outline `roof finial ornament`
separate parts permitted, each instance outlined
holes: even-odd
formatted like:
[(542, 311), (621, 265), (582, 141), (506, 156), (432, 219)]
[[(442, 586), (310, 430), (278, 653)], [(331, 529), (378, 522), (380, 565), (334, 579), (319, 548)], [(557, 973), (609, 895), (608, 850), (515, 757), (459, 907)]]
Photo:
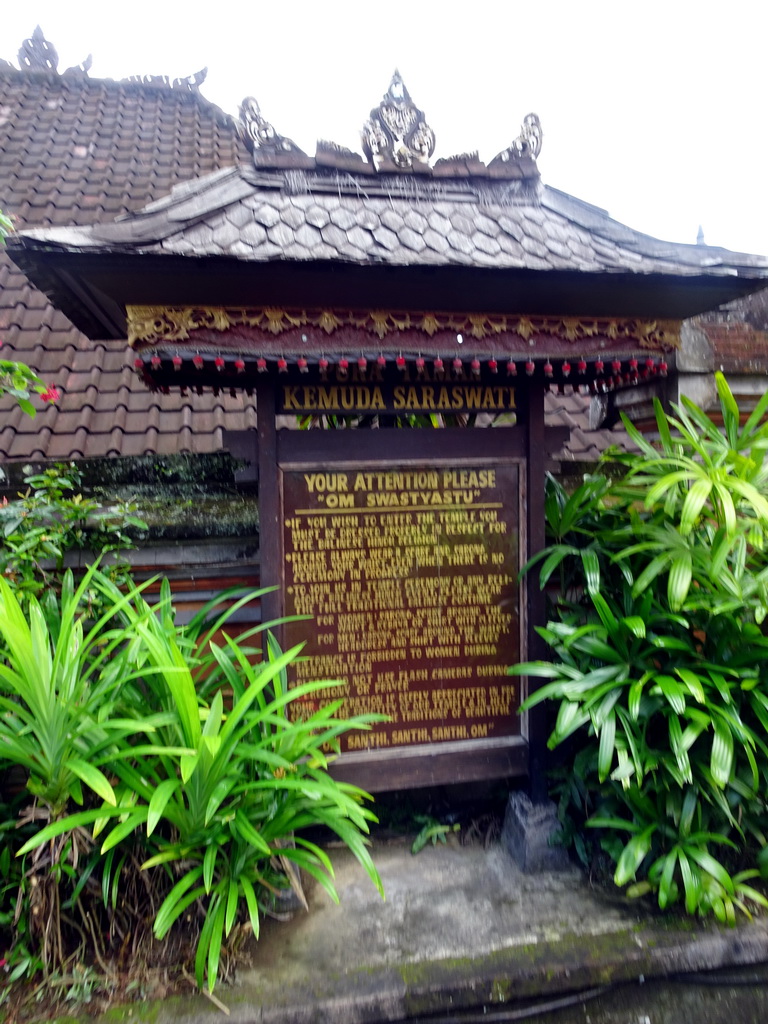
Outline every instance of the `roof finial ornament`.
[(435, 148), (435, 135), (427, 123), (423, 112), (415, 106), (399, 72), (395, 70), (387, 92), (378, 107), (373, 109), (362, 130), (362, 146), (367, 159), (379, 170), (410, 170), (418, 166), (427, 167)]
[(704, 233), (702, 225), (699, 225), (698, 230), (696, 242), (697, 246), (702, 246), (706, 245)]
[(24, 40), (17, 56), (20, 69), (32, 71), (57, 71), (59, 59), (58, 54), (54, 46), (45, 39), (41, 27), (37, 25), (30, 38)]
[(520, 133), (512, 142), (509, 147), (500, 153), (495, 159), (505, 162), (527, 158), (535, 161), (541, 152), (543, 136), (540, 119), (535, 113), (529, 113), (524, 118)]
[(239, 109), (239, 119), (236, 123), (236, 127), (246, 146), (255, 158), (257, 153), (279, 154), (288, 153), (303, 153), (300, 149), (292, 140), (277, 133), (272, 125), (262, 115), (257, 100), (253, 97), (247, 97), (242, 102)]
[(171, 83), (173, 89), (187, 90), (191, 92), (195, 92), (199, 91), (199, 86), (206, 80), (208, 73), (208, 68), (207, 66), (190, 75), (176, 78)]
[(66, 69), (62, 74), (66, 76), (76, 76), (87, 77), (89, 71), (93, 62), (93, 58), (92, 54), (88, 54), (84, 61), (79, 64)]
[(130, 76), (121, 80), (123, 82), (154, 86), (169, 87), (176, 90), (194, 93), (198, 93), (200, 84), (206, 79), (208, 71), (207, 66), (199, 71), (188, 76), (172, 79), (168, 76), (154, 75), (138, 75)]

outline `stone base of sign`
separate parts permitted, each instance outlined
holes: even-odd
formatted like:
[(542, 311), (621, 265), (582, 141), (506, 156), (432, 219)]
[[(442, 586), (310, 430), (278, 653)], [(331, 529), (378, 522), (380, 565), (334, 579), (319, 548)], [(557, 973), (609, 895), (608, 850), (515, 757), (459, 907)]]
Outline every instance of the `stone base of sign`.
[(517, 791), (510, 794), (506, 811), (502, 833), (502, 844), (521, 870), (527, 873), (567, 869), (569, 865), (567, 852), (561, 847), (550, 845), (551, 837), (560, 829), (555, 804), (549, 801), (534, 804), (526, 794)]

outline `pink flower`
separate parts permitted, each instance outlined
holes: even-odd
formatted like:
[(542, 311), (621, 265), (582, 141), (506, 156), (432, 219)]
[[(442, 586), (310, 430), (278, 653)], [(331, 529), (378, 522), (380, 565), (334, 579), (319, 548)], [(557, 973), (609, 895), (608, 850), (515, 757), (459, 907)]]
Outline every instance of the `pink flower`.
[(45, 403), (56, 403), (61, 397), (58, 388), (54, 385), (49, 385), (47, 389), (40, 394), (41, 400)]

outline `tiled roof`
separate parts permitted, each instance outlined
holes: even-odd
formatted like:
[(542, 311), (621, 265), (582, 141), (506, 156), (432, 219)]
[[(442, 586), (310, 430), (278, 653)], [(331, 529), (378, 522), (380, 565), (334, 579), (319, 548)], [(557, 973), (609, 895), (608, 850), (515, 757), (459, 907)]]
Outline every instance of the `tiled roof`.
[(548, 427), (566, 427), (570, 432), (569, 440), (561, 452), (552, 454), (555, 460), (573, 462), (595, 462), (611, 445), (625, 451), (634, 450), (634, 445), (620, 423), (612, 429), (589, 429), (591, 396), (578, 393), (558, 394), (551, 392), (545, 396), (545, 420)]
[(620, 274), (768, 278), (768, 264), (764, 258), (711, 247), (662, 242), (612, 220), (606, 212), (538, 182), (471, 179), (434, 180), (385, 174), (376, 180), (319, 168), (278, 170), (239, 167), (207, 176), (176, 188), (169, 196), (113, 224), (25, 232), (25, 236), (79, 251), (135, 251), (193, 256), (225, 256), (247, 261), (329, 261), (400, 266), (461, 266), (542, 271), (576, 271), (587, 274)]
[[(0, 67), (0, 208), (12, 216), (18, 229), (110, 221), (168, 193), (175, 184), (236, 163), (248, 156), (229, 118), (191, 87), (175, 88), (164, 82), (118, 82), (50, 72), (18, 71), (6, 66)], [(3, 357), (23, 360), (62, 390), (61, 401), (30, 419), (7, 399), (0, 402), (0, 459), (64, 458), (180, 451), (215, 451), (222, 447), (222, 429), (238, 430), (256, 425), (251, 398), (151, 395), (130, 370), (131, 355), (120, 343), (94, 344), (78, 332), (0, 251), (0, 335)]]
[[(660, 243), (612, 221), (603, 211), (539, 184), (537, 174), (480, 178), (491, 171), (470, 164), (475, 180), (452, 178), (456, 157), (432, 177), (355, 174), (356, 162), (332, 151), (323, 167), (306, 157), (299, 167), (230, 169), (250, 157), (230, 119), (197, 92), (198, 80), (117, 82), (89, 79), (82, 68), (67, 72), (16, 69), (0, 60), (0, 207), (13, 216), (19, 231), (41, 229), (111, 250), (134, 245), (161, 253), (213, 252), (248, 260), (280, 259), (547, 269), (719, 276), (762, 274), (763, 264), (722, 250)], [(0, 332), (4, 357), (21, 359), (59, 387), (63, 398), (30, 420), (9, 400), (0, 401), (0, 461), (217, 451), (223, 444), (223, 431), (255, 427), (254, 401), (246, 396), (150, 393), (132, 371), (133, 355), (121, 343), (90, 342), (0, 251)], [(548, 422), (572, 428), (571, 458), (593, 458), (612, 436), (587, 430), (586, 397), (549, 395)]]

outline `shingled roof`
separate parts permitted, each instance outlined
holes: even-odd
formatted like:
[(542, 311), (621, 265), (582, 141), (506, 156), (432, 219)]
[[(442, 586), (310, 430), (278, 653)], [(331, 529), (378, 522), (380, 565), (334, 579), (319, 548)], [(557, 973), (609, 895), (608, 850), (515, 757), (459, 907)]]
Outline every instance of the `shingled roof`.
[[(203, 73), (174, 82), (161, 78), (121, 81), (90, 79), (82, 66), (63, 73), (38, 63), (18, 69), (6, 61), (0, 62), (0, 208), (12, 216), (18, 229), (110, 221), (167, 194), (178, 183), (237, 163), (248, 155), (231, 119), (198, 92)], [(255, 423), (251, 402), (244, 398), (197, 396), (192, 399), (150, 394), (130, 370), (131, 356), (124, 346), (96, 344), (84, 337), (0, 250), (0, 335), (3, 357), (23, 360), (60, 388), (62, 399), (30, 419), (7, 399), (0, 402), (0, 459), (20, 460), (220, 450), (223, 429), (243, 429)], [(19, 62), (31, 50), (20, 50)]]
[[(349, 322), (337, 309), (411, 311), (424, 322), (441, 314), (502, 315), (505, 324), (492, 326), (498, 352), (537, 359), (559, 354), (568, 317), (596, 318), (578, 342), (602, 354), (618, 337), (619, 326), (596, 322), (610, 317), (643, 322), (623, 340), (663, 350), (678, 345), (679, 321), (750, 292), (768, 277), (766, 259), (717, 248), (660, 241), (614, 221), (607, 212), (541, 183), (536, 160), (543, 139), (538, 116), (528, 114), (518, 137), (487, 166), (473, 153), (430, 162), (436, 138), (396, 72), (382, 101), (362, 128), (365, 156), (322, 141), (312, 158), (267, 123), (254, 99), (243, 101), (240, 126), (252, 158), (249, 166), (230, 167), (179, 185), (170, 194), (108, 224), (28, 229), (11, 240), (13, 258), (90, 338), (125, 336), (129, 309), (144, 307), (151, 322), (156, 307), (251, 307), (237, 325), (259, 326), (253, 306), (289, 309), (291, 323), (309, 324), (308, 307), (328, 311), (324, 321)], [(326, 341), (301, 331), (302, 355), (320, 357)], [(531, 338), (528, 317), (560, 317), (562, 332), (548, 322)], [(195, 331), (194, 343), (216, 348), (216, 341)], [(517, 339), (509, 315), (527, 318)], [(285, 352), (297, 341), (282, 334), (279, 345)], [(428, 331), (437, 351), (448, 341)], [(255, 334), (257, 348), (268, 340)]]
[(459, 177), (427, 181), (389, 175), (375, 180), (321, 168), (274, 170), (235, 167), (175, 187), (170, 195), (113, 224), (25, 231), (25, 237), (84, 251), (163, 253), (198, 256), (225, 256), (253, 262), (326, 260), (365, 264), (461, 266), (567, 271), (726, 277), (768, 275), (766, 259), (717, 248), (660, 241), (620, 224), (601, 209), (538, 182)]
[[(17, 222), (14, 258), (23, 265), (41, 253), (135, 258), (151, 271), (154, 260), (200, 260), (226, 267), (306, 265), (453, 271), (494, 274), (523, 271), (517, 279), (531, 311), (539, 300), (530, 283), (537, 277), (543, 295), (557, 275), (571, 275), (570, 285), (558, 292), (559, 314), (568, 315), (567, 294), (582, 304), (585, 281), (611, 281), (616, 296), (622, 279), (646, 279), (655, 315), (680, 316), (748, 290), (767, 271), (764, 260), (717, 249), (660, 242), (611, 220), (606, 212), (541, 184), (535, 162), (542, 140), (538, 117), (528, 114), (519, 137), (487, 167), (472, 153), (429, 164), (435, 136), (413, 104), (403, 121), (398, 103), (412, 103), (398, 75), (363, 130), (366, 159), (331, 143), (321, 143), (311, 159), (263, 119), (255, 100), (244, 101), (239, 126), (198, 93), (204, 72), (172, 83), (165, 79), (91, 80), (85, 64), (59, 75), (48, 44), (36, 33), (19, 54), (20, 70), (0, 60), (0, 204)], [(62, 401), (30, 420), (11, 404), (0, 406), (0, 459), (64, 458), (219, 450), (226, 430), (240, 430), (256, 424), (252, 400), (241, 393), (150, 393), (132, 371), (132, 355), (120, 344), (103, 345), (103, 338), (124, 338), (125, 318), (87, 319), (90, 342), (0, 253), (0, 328), (6, 355), (22, 359), (61, 389)], [(683, 309), (659, 310), (654, 281), (685, 280)], [(83, 327), (82, 308), (42, 273), (35, 278), (65, 311)], [(550, 395), (551, 413), (578, 422), (588, 400), (575, 395), (568, 411)], [(587, 433), (576, 435), (580, 451), (595, 449)], [(443, 278), (444, 309), (450, 309), (451, 291)], [(469, 309), (459, 293), (452, 300)]]

